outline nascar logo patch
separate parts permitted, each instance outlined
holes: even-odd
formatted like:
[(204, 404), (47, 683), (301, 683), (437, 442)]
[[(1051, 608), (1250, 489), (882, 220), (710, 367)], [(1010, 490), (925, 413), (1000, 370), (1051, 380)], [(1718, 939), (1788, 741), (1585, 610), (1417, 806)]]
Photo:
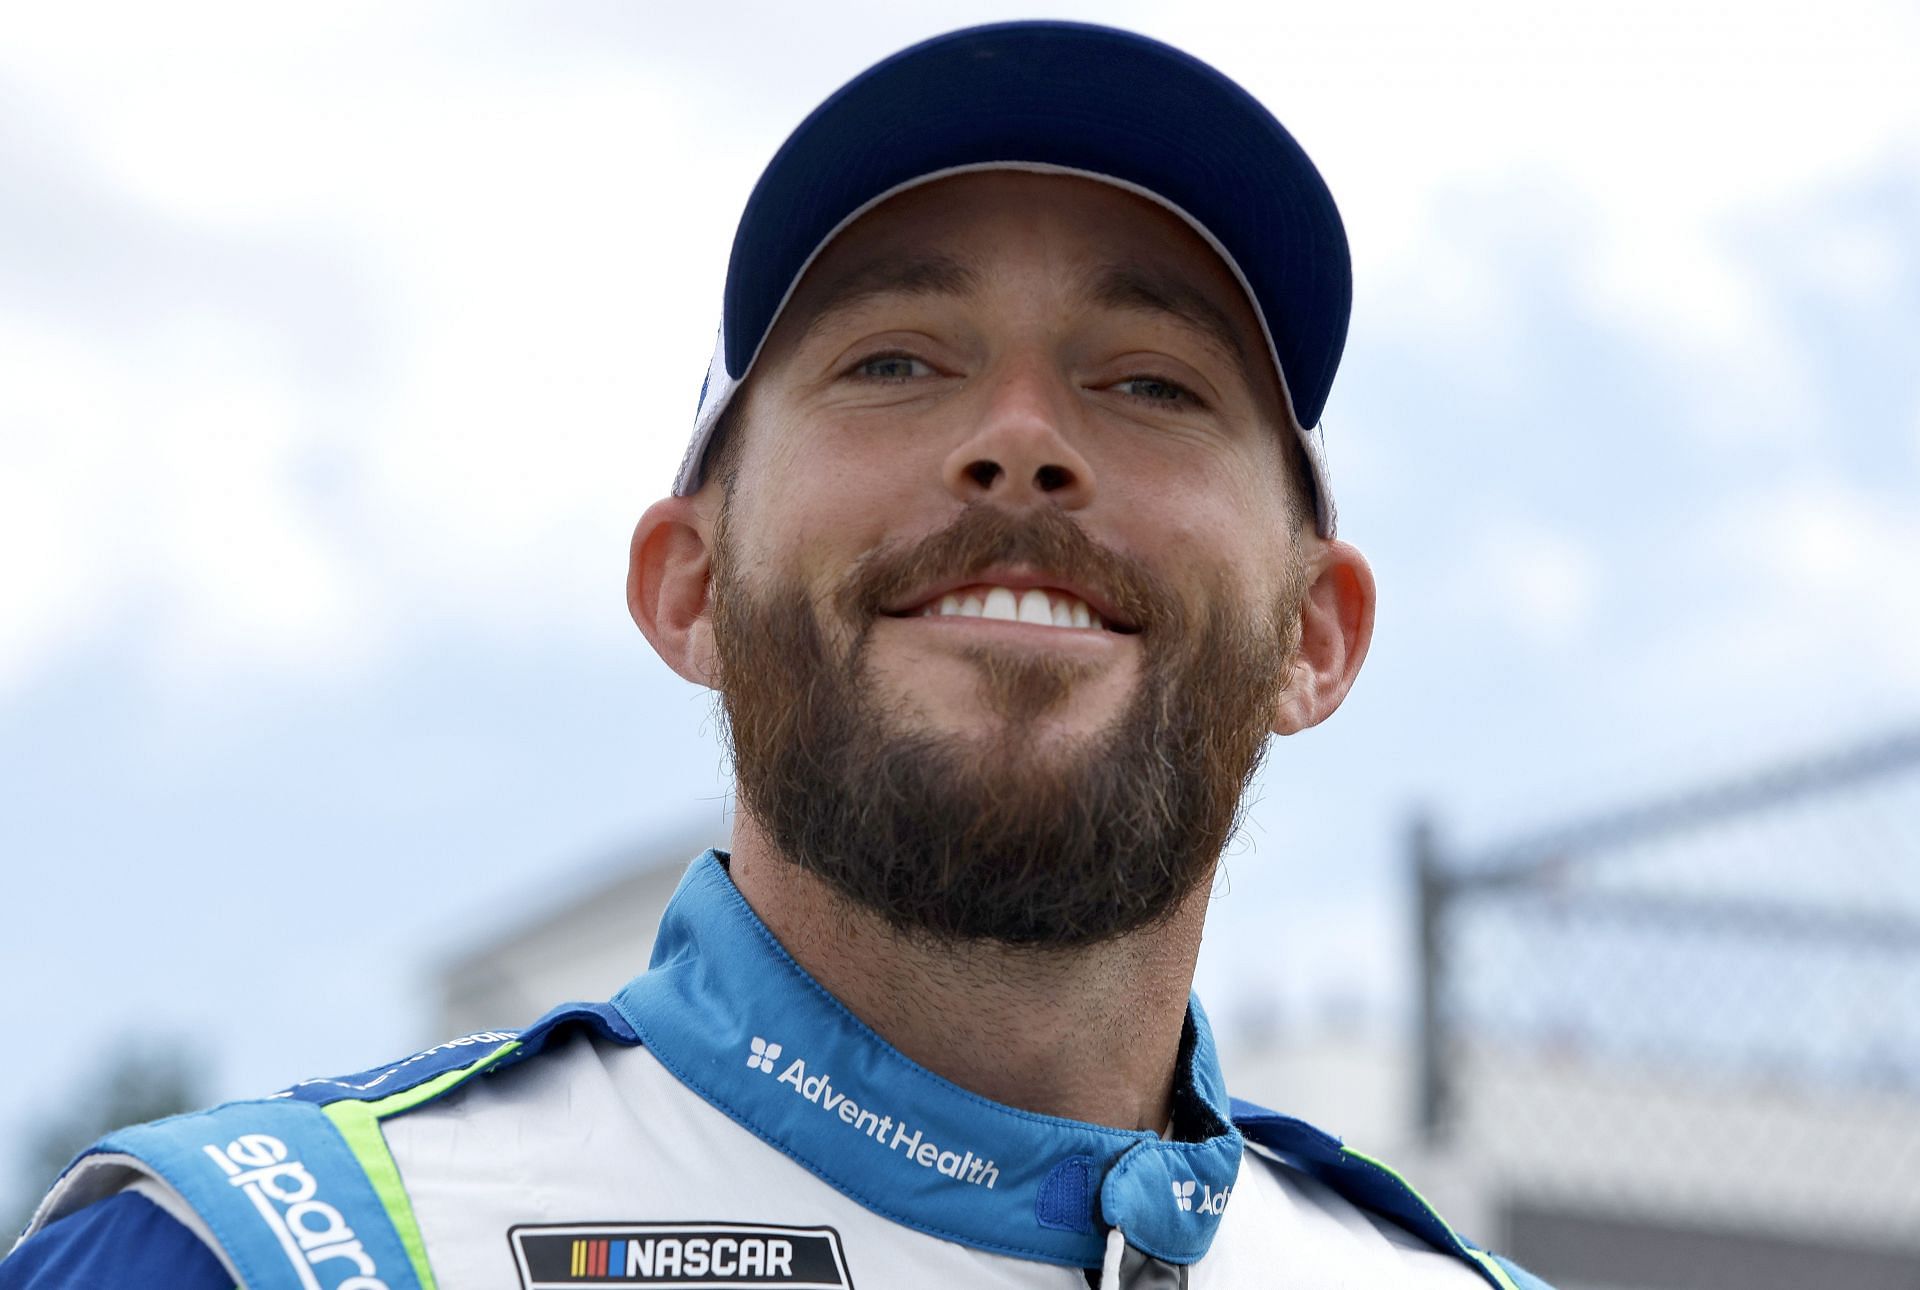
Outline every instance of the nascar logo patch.
[(711, 1223), (642, 1224), (515, 1225), (508, 1234), (524, 1290), (590, 1286), (622, 1287), (647, 1285), (708, 1288), (791, 1287), (795, 1290), (852, 1290), (838, 1231), (829, 1227), (789, 1227)]

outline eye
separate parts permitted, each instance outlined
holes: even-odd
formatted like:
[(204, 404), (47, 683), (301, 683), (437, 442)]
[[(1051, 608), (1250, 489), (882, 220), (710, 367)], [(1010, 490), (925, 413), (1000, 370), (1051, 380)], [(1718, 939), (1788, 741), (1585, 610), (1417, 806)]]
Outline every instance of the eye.
[(1172, 406), (1186, 405), (1198, 407), (1205, 405), (1199, 397), (1182, 385), (1164, 378), (1147, 375), (1140, 375), (1117, 382), (1111, 388), (1127, 396), (1147, 402)]
[(896, 352), (873, 355), (862, 360), (852, 368), (849, 374), (857, 378), (880, 383), (897, 383), (934, 375), (934, 369), (924, 361), (909, 354)]

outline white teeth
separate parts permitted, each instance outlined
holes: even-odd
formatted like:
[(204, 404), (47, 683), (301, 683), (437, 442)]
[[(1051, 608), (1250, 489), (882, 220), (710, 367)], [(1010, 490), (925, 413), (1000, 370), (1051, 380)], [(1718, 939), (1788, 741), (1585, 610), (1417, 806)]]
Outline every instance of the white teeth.
[(993, 587), (987, 592), (981, 617), (992, 620), (1017, 621), (1019, 617), (1016, 599), (1010, 589), (1003, 587)]
[(983, 617), (996, 620), (1071, 629), (1104, 628), (1104, 623), (1085, 603), (1069, 593), (1041, 588), (1028, 588), (1018, 591), (997, 585), (965, 591), (949, 592), (919, 610), (923, 616)]

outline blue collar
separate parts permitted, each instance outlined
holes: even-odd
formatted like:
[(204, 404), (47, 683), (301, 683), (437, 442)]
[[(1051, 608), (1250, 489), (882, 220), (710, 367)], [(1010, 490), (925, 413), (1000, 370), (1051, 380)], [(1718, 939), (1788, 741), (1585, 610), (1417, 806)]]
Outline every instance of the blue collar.
[(1207, 1252), (1238, 1169), (1244, 1141), (1234, 1127), (1211, 1033), (1198, 1001), (1191, 1003), (1175, 1100), (1209, 1123), (1213, 1136), (1197, 1142), (1166, 1142), (1150, 1132), (1122, 1130), (1026, 1112), (981, 1098), (913, 1063), (852, 1015), (789, 956), (736, 890), (717, 852), (708, 851), (691, 866), (666, 910), (649, 969), (612, 1000), (652, 1054), (706, 1101), (872, 1212), (935, 1236), (994, 1252), (1070, 1266), (1100, 1266), (1105, 1227), (1119, 1226), (1130, 1244), (1171, 1263), (1194, 1263)]

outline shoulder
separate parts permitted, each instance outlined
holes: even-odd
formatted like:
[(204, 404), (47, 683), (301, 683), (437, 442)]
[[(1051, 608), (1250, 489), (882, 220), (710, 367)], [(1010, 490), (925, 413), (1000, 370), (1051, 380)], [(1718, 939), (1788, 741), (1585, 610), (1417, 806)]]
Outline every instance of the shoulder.
[(1296, 1168), (1255, 1146), (1247, 1147), (1223, 1220), (1213, 1259), (1233, 1265), (1227, 1270), (1250, 1276), (1253, 1268), (1286, 1265), (1303, 1284), (1390, 1286), (1403, 1290), (1490, 1290), (1487, 1276), (1478, 1266), (1415, 1235), (1390, 1218), (1360, 1206), (1308, 1172)]
[[(1435, 1285), (1484, 1284), (1499, 1290), (1552, 1290), (1546, 1284), (1504, 1258), (1483, 1249), (1456, 1231), (1395, 1169), (1307, 1123), (1234, 1098), (1232, 1105), (1234, 1123), (1251, 1145), (1246, 1156), (1255, 1173), (1243, 1168), (1243, 1179), (1257, 1189), (1264, 1184), (1309, 1201), (1318, 1213), (1331, 1221), (1329, 1230), (1343, 1230), (1348, 1237), (1372, 1238), (1371, 1243), (1399, 1260), (1427, 1264)], [(1458, 1274), (1472, 1273), (1471, 1282)], [(1437, 1255), (1452, 1265), (1443, 1267)]]
[[(582, 1029), (620, 1045), (637, 1042), (623, 1018), (607, 1005), (564, 1005), (522, 1032), (492, 1031), (469, 1035), (351, 1075), (303, 1081), (269, 1098), (237, 1102), (117, 1131), (75, 1159), (43, 1201), (21, 1249), (33, 1248), (32, 1266), (48, 1268), (22, 1287), (140, 1283), (69, 1273), (94, 1225), (138, 1217), (146, 1224), (136, 1236), (195, 1244), (227, 1274), (226, 1285), (311, 1284), (316, 1269), (348, 1270), (398, 1286), (413, 1283), (406, 1273), (424, 1271), (406, 1193), (382, 1137), (381, 1122), (427, 1104), (478, 1076), (518, 1064)], [(164, 1211), (148, 1197), (165, 1198)]]
[(461, 1036), (397, 1059), (349, 1075), (302, 1080), (269, 1100), (288, 1099), (330, 1108), (342, 1103), (360, 1103), (381, 1119), (438, 1098), (473, 1075), (497, 1073), (545, 1052), (560, 1039), (581, 1030), (619, 1045), (637, 1044), (638, 1037), (625, 1017), (609, 1003), (569, 1003), (556, 1006), (524, 1030), (487, 1030)]
[(0, 1290), (90, 1290), (97, 1287), (163, 1284), (176, 1290), (232, 1290), (234, 1279), (202, 1240), (143, 1193), (123, 1191), (49, 1225), (20, 1244), (0, 1262)]

